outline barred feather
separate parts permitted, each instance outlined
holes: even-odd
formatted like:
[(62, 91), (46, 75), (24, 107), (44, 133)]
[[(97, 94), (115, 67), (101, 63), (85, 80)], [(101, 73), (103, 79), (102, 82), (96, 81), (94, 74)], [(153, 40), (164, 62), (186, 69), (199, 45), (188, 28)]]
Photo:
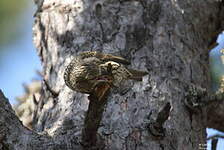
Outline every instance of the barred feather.
[(122, 86), (121, 85), (124, 80), (130, 79), (133, 79), (139, 81), (141, 80), (143, 76), (147, 74), (147, 72), (139, 71), (131, 69), (128, 69), (125, 65), (125, 64), (129, 64), (129, 62), (123, 58), (118, 56), (114, 56), (110, 54), (106, 54), (95, 52), (91, 52), (87, 51), (82, 53), (71, 61), (71, 63), (67, 66), (65, 70), (64, 75), (65, 84), (70, 88), (73, 90), (78, 91), (84, 93), (91, 93), (95, 86), (99, 85), (97, 84), (102, 84), (102, 82), (112, 82), (112, 84), (116, 87)]

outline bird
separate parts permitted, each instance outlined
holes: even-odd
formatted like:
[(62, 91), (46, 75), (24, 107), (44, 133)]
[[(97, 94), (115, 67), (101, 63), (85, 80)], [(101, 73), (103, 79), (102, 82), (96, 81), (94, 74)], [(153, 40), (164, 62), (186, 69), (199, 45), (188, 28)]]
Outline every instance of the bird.
[(130, 65), (130, 62), (123, 58), (119, 56), (115, 56), (111, 54), (107, 54), (95, 51), (84, 51), (72, 59), (68, 66), (66, 68), (64, 72), (64, 80), (66, 85), (71, 89), (75, 91), (87, 94), (90, 94), (94, 92), (97, 88), (101, 87), (105, 88), (105, 84), (107, 88), (111, 88), (115, 87), (119, 88), (122, 84), (124, 80), (126, 80), (130, 79), (138, 81), (142, 81), (142, 77), (148, 74), (148, 72), (131, 69), (128, 68), (127, 65)]

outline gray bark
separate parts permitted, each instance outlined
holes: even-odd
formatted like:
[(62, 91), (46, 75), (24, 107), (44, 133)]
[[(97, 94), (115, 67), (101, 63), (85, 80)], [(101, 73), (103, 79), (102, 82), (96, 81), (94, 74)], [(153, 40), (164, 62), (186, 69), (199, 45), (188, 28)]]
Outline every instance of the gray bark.
[[(166, 0), (168, 1), (154, 0), (98, 0), (94, 1), (80, 0), (65, 1), (61, 0), (49, 1), (45, 0), (40, 7), (35, 15), (34, 32), (34, 42), (41, 60), (43, 68), (42, 74), (45, 81), (42, 85), (41, 96), (36, 107), (33, 123), (33, 131), (28, 130), (21, 125), (9, 107), (7, 112), (1, 111), (1, 125), (3, 120), (8, 118), (4, 114), (12, 116), (12, 122), (6, 122), (11, 129), (6, 132), (8, 138), (3, 138), (3, 143), (11, 149), (60, 149), (83, 149), (82, 133), (87, 110), (89, 104), (88, 95), (75, 92), (66, 87), (63, 78), (64, 69), (75, 55), (83, 51), (91, 50), (118, 55), (130, 60), (132, 68), (149, 72), (149, 75), (145, 76), (142, 82), (127, 81), (121, 88), (112, 90), (107, 100), (99, 127), (97, 131), (97, 144), (91, 148), (110, 150), (131, 149), (144, 150), (148, 149), (161, 150), (179, 149), (184, 150), (199, 150), (199, 144), (206, 144), (206, 131), (208, 112), (207, 110), (197, 113), (190, 112), (184, 105), (184, 96), (190, 83), (208, 89), (210, 88), (210, 80), (208, 64), (209, 47), (223, 27), (223, 2), (210, 0), (204, 1), (198, 0), (180, 1)], [(161, 138), (156, 138), (149, 131), (148, 126), (150, 121), (154, 120), (158, 117), (160, 109), (169, 102), (171, 106), (168, 120), (164, 123), (165, 136)], [(9, 105), (1, 96), (1, 109)], [(12, 131), (17, 135), (24, 136), (31, 139), (11, 137)], [(219, 129), (211, 119), (208, 126)], [(209, 108), (212, 112), (212, 116), (217, 114)], [(30, 147), (24, 147), (27, 143)], [(34, 146), (30, 145), (33, 141)], [(5, 129), (1, 126), (0, 129)]]

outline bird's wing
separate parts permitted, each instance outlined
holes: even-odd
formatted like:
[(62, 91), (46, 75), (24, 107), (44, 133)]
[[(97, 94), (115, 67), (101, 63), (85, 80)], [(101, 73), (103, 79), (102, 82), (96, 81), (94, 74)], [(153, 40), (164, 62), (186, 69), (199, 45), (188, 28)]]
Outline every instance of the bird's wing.
[(80, 53), (81, 58), (84, 58), (82, 59), (90, 57), (95, 57), (103, 61), (113, 61), (119, 63), (126, 64), (124, 65), (129, 65), (130, 63), (130, 62), (123, 58), (118, 56), (116, 56), (109, 54), (104, 54), (99, 52), (93, 51), (87, 51)]

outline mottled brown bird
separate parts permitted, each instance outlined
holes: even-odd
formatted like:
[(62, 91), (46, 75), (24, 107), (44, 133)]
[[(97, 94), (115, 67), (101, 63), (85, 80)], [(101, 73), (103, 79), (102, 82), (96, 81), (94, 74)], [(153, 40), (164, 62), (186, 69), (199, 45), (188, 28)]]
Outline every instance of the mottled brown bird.
[(134, 69), (128, 69), (125, 65), (131, 64), (128, 61), (121, 57), (112, 55), (110, 54), (104, 54), (99, 52), (95, 52), (85, 51), (87, 52), (82, 52), (81, 54), (74, 58), (66, 68), (64, 74), (64, 79), (67, 86), (73, 90), (78, 92), (91, 94), (95, 89), (96, 88), (100, 86), (105, 87), (105, 85), (109, 85), (111, 87), (119, 87), (122, 83), (122, 81), (129, 79), (133, 79), (139, 81), (141, 81), (143, 76), (149, 73), (146, 73), (148, 72), (133, 70)]

